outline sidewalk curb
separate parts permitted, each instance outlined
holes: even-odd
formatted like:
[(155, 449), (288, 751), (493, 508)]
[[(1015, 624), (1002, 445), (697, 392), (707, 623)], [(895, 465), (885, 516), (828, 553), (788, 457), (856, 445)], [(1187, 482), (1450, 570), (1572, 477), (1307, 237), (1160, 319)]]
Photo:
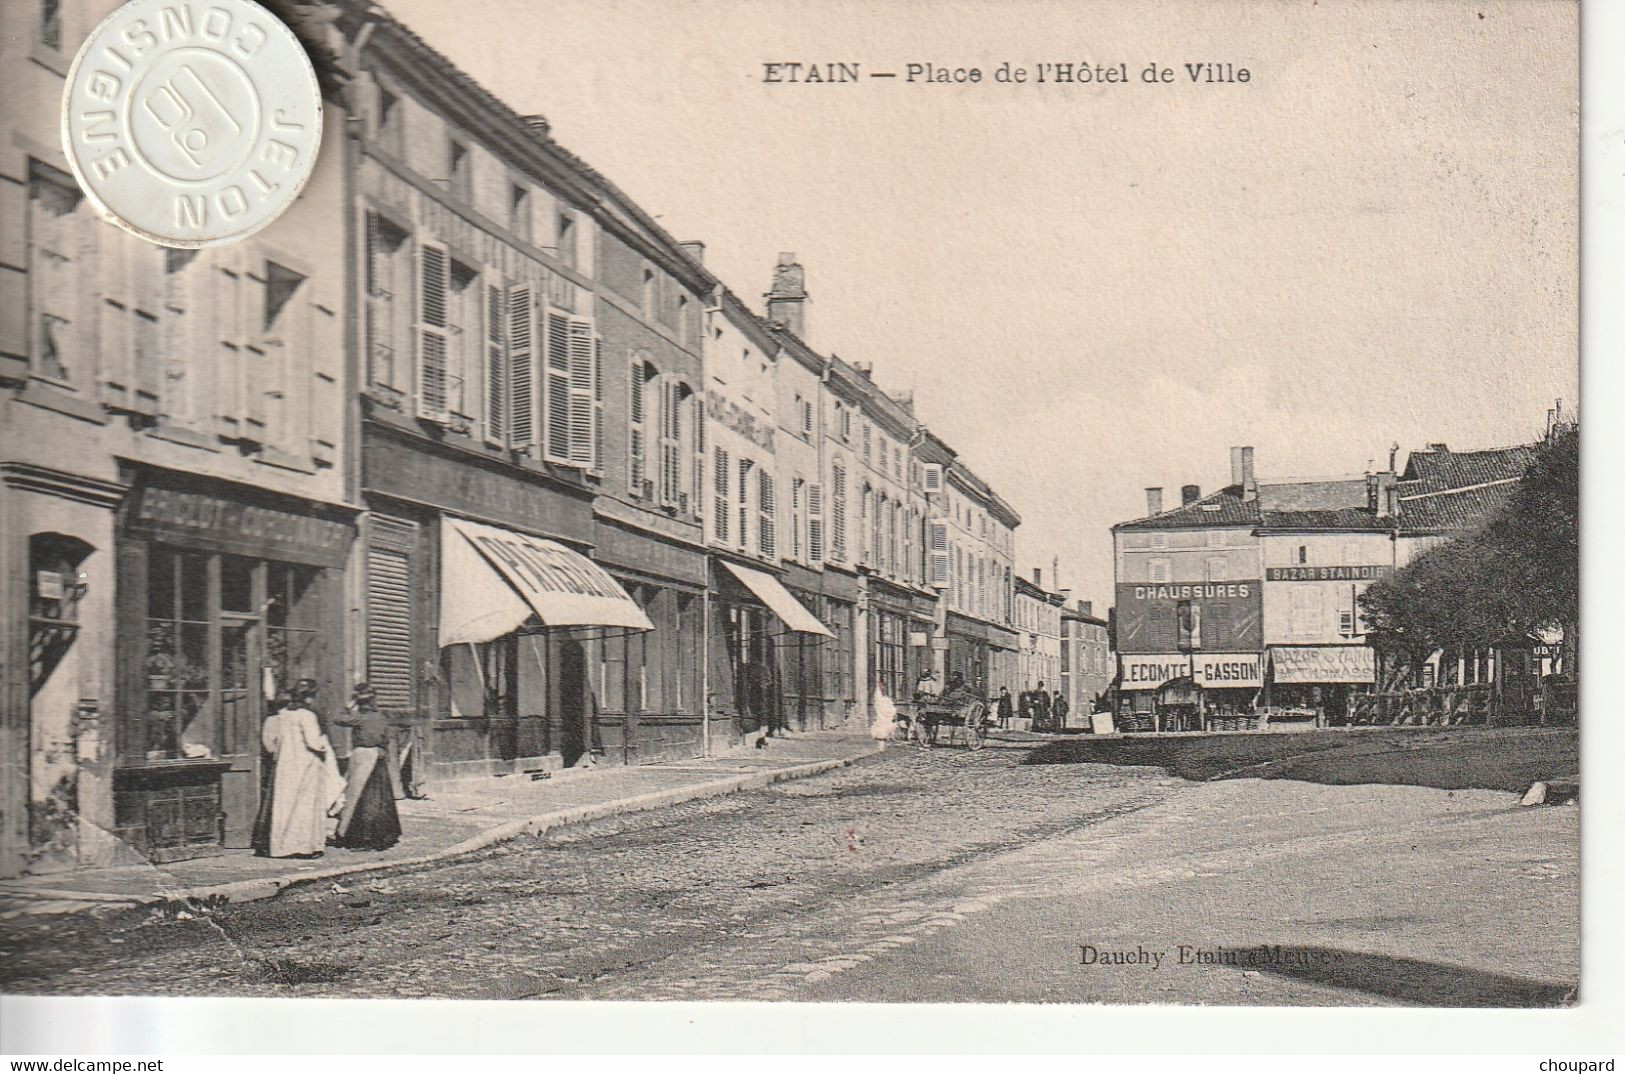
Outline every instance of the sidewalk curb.
[(416, 857), (379, 862), (357, 862), (323, 869), (138, 896), (78, 891), (75, 896), (87, 902), (121, 902), (142, 906), (182, 903), (243, 903), (271, 898), (292, 887), (356, 874), (417, 867), (469, 854), (521, 836), (541, 834), (553, 829), (628, 813), (640, 812), (738, 792), (765, 788), (774, 783), (813, 776), (845, 767), (884, 751), (883, 743), (865, 752), (848, 757), (828, 759), (743, 775), (734, 775), (683, 787), (565, 809), (500, 824), (449, 847)]

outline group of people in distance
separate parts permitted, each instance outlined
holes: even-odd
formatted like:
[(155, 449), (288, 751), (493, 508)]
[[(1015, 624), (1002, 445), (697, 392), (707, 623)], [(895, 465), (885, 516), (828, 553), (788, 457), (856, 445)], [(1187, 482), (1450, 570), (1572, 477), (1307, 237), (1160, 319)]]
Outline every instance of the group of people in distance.
[(349, 706), (330, 721), (351, 731), (351, 746), (344, 773), (313, 705), (318, 689), (315, 680), (299, 679), (273, 706), (262, 727), (263, 760), (260, 806), (252, 834), (252, 845), (257, 855), (281, 858), (320, 858), (327, 846), (378, 851), (395, 846), (402, 833), (386, 759), (391, 725), (377, 708), (375, 692), (364, 682), (355, 686)]
[(1061, 691), (1046, 692), (1044, 683), (1040, 681), (1035, 689), (1021, 693), (1018, 699), (1013, 699), (1006, 687), (1001, 687), (997, 701), (996, 714), (1001, 727), (1008, 727), (1013, 719), (1017, 717), (1029, 721), (1028, 726), (1035, 731), (1064, 731), (1071, 707)]

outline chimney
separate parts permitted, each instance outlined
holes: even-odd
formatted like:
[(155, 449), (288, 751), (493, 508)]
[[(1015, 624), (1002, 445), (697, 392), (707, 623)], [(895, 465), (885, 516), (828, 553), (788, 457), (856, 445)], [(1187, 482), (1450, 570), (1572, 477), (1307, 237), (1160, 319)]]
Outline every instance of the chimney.
[(1199, 485), (1188, 484), (1183, 486), (1181, 492), (1182, 506), (1188, 506), (1196, 502), (1201, 499), (1201, 491)]
[(779, 324), (802, 340), (806, 339), (806, 307), (808, 296), (805, 287), (805, 272), (793, 252), (782, 252), (774, 272), (772, 288), (765, 296), (767, 303), (767, 319), (772, 323)]
[(864, 379), (872, 381), (873, 362), (852, 362), (853, 367)]
[(914, 413), (914, 402), (915, 392), (911, 389), (898, 391), (891, 393), (892, 399), (903, 409), (911, 415)]
[(1148, 515), (1157, 515), (1162, 513), (1162, 505), (1163, 489), (1159, 487), (1146, 487), (1146, 494)]
[(1254, 447), (1246, 446), (1239, 449), (1240, 455), (1240, 479), (1239, 483), (1242, 487), (1242, 497), (1244, 501), (1252, 501), (1257, 499), (1258, 492), (1254, 469)]
[(1092, 601), (1080, 600), (1076, 603), (1079, 614), (1086, 616), (1092, 616)]
[(522, 117), (523, 122), (535, 134), (545, 139), (550, 137), (550, 124), (544, 115), (534, 114)]
[(1449, 454), (1449, 449), (1446, 443), (1438, 442), (1440, 443), (1431, 443), (1427, 446), (1429, 451), (1439, 454)]
[(704, 264), (705, 243), (702, 241), (693, 240), (689, 241), (682, 241), (678, 244), (691, 259), (700, 264)]
[(1396, 476), (1393, 472), (1379, 472), (1367, 476), (1368, 492), (1368, 505), (1378, 519), (1387, 519), (1396, 515), (1398, 506)]

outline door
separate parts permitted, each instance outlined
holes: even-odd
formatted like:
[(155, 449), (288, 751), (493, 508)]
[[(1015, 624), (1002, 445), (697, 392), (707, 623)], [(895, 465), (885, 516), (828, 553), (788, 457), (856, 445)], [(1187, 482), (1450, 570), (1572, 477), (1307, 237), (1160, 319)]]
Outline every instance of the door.
[(220, 807), (224, 817), (223, 842), (227, 848), (248, 848), (259, 799), (261, 758), (260, 730), (265, 708), (260, 680), (259, 620), (254, 617), (223, 614), (221, 620), (221, 670), (219, 699), (222, 759), (231, 765), (220, 777)]
[(588, 660), (583, 642), (568, 637), (558, 640), (558, 710), (561, 714), (560, 733), (561, 762), (566, 768), (574, 765), (588, 752), (592, 715), (587, 680)]

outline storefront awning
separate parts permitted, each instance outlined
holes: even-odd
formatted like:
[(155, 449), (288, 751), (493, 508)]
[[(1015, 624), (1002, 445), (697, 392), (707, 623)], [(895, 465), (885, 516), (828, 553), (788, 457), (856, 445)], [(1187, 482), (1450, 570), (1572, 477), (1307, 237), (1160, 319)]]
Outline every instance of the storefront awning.
[(764, 572), (722, 561), (723, 565), (779, 618), (789, 630), (829, 637), (835, 636), (775, 578)]
[(1361, 645), (1343, 646), (1293, 647), (1272, 647), (1270, 655), (1274, 683), (1312, 683), (1327, 684), (1350, 683), (1372, 683), (1376, 679), (1374, 649)]
[(534, 613), (546, 627), (616, 627), (641, 631), (653, 630), (653, 623), (608, 573), (583, 555), (555, 542), (461, 519), (443, 518), (441, 530), (441, 584), (440, 645), (490, 641), (516, 630)]

